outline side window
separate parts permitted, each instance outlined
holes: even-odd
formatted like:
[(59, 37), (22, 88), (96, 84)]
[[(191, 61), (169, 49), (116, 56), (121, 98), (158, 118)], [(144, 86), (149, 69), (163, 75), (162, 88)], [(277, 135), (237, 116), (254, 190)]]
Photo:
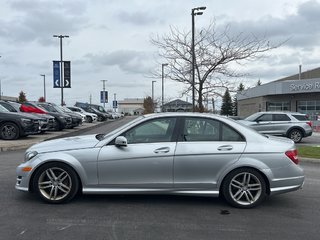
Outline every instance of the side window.
[(290, 121), (291, 119), (285, 114), (274, 114), (273, 117), (274, 121)]
[(244, 141), (244, 139), (240, 134), (230, 127), (224, 124), (223, 123), (222, 130), (222, 141)]
[(138, 143), (142, 143), (165, 142), (170, 142), (172, 139), (174, 129), (176, 120), (175, 118), (163, 118), (159, 119), (151, 120), (147, 122), (146, 122), (134, 127), (123, 134), (121, 135), (127, 138), (128, 144)]
[(185, 141), (218, 141), (220, 138), (220, 122), (215, 120), (210, 119), (198, 118), (186, 118), (185, 121), (183, 136)]
[(268, 121), (272, 121), (272, 114), (263, 114), (263, 115), (257, 118), (256, 121), (263, 121), (261, 122)]

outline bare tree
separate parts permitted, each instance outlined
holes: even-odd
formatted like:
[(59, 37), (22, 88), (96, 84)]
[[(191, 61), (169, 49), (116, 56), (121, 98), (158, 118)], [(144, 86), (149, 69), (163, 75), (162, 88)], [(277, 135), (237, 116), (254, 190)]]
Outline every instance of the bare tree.
[[(263, 56), (262, 54), (281, 45), (281, 44), (271, 46), (269, 42), (265, 37), (260, 38), (252, 34), (246, 35), (242, 32), (237, 34), (232, 33), (228, 25), (223, 30), (218, 32), (215, 24), (213, 21), (207, 28), (195, 33), (195, 86), (197, 107), (200, 112), (203, 112), (204, 108), (203, 102), (204, 96), (222, 96), (227, 87), (231, 92), (230, 77), (240, 77), (244, 75), (233, 70), (231, 65), (238, 64), (243, 64), (247, 61), (251, 61)], [(170, 71), (166, 77), (178, 82), (184, 83), (186, 86), (182, 94), (186, 94), (192, 91), (192, 65), (191, 32), (183, 32), (174, 27), (170, 27), (170, 32), (162, 36), (157, 35), (151, 38), (151, 43), (159, 48), (159, 54), (169, 65)], [(156, 73), (155, 77), (159, 77), (160, 73)]]

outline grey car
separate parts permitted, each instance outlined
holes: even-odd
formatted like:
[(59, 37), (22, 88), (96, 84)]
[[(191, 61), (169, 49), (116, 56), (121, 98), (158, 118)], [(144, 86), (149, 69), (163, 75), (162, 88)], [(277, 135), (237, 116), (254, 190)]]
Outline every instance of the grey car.
[(26, 150), (24, 162), (16, 168), (17, 176), (16, 189), (25, 191), (34, 192), (43, 200), (50, 203), (59, 203), (66, 202), (74, 198), (77, 193), (90, 194), (172, 194), (210, 196), (216, 197), (221, 195), (233, 206), (241, 208), (250, 208), (259, 204), (269, 195), (284, 193), (300, 189), (304, 181), (304, 174), (298, 163), (297, 152), (293, 141), (283, 138), (264, 136), (249, 128), (229, 118), (214, 115), (194, 113), (164, 113), (141, 116), (108, 134), (103, 134), (73, 137), (43, 142), (35, 145)]
[(307, 137), (312, 135), (312, 123), (308, 119), (307, 115), (295, 112), (258, 112), (248, 117), (243, 120), (240, 120), (240, 122), (250, 127), (263, 134), (268, 134), (278, 136), (288, 137), (296, 143), (301, 142), (302, 138)]

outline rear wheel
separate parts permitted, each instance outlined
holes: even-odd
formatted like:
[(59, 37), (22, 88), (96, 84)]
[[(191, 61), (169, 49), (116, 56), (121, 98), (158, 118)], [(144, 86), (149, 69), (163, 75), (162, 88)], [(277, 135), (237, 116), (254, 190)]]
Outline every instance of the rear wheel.
[(288, 135), (288, 137), (296, 143), (298, 143), (302, 140), (303, 136), (303, 134), (301, 130), (297, 129), (294, 129), (290, 131)]
[(91, 116), (86, 116), (86, 119), (88, 123), (92, 123), (93, 121), (93, 120)]
[(14, 140), (18, 138), (19, 138), (20, 134), (19, 128), (16, 124), (9, 122), (2, 124), (0, 128), (0, 134), (2, 139), (7, 140)]
[(266, 191), (266, 184), (264, 179), (261, 174), (257, 171), (253, 169), (247, 168), (240, 168), (242, 169), (237, 169), (227, 175), (223, 183), (222, 188), (223, 195), (228, 202), (230, 204), (235, 207), (242, 208), (251, 208), (256, 206), (260, 204), (267, 196)]
[(73, 169), (69, 166), (62, 163), (49, 163), (40, 167), (37, 171), (33, 180), (33, 188), (40, 198), (45, 201), (49, 203), (61, 203), (69, 201), (74, 198), (79, 188), (79, 181), (77, 175)]

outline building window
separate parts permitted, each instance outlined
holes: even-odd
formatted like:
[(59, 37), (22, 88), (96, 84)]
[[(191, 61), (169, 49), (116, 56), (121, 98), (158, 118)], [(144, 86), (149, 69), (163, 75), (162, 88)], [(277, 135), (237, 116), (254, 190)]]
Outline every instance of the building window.
[(320, 101), (313, 100), (315, 101), (298, 101), (297, 104), (297, 111), (301, 113), (307, 114), (309, 116), (310, 120), (317, 120), (318, 116), (320, 112)]
[(267, 102), (267, 111), (289, 111), (291, 110), (290, 103), (291, 102)]

